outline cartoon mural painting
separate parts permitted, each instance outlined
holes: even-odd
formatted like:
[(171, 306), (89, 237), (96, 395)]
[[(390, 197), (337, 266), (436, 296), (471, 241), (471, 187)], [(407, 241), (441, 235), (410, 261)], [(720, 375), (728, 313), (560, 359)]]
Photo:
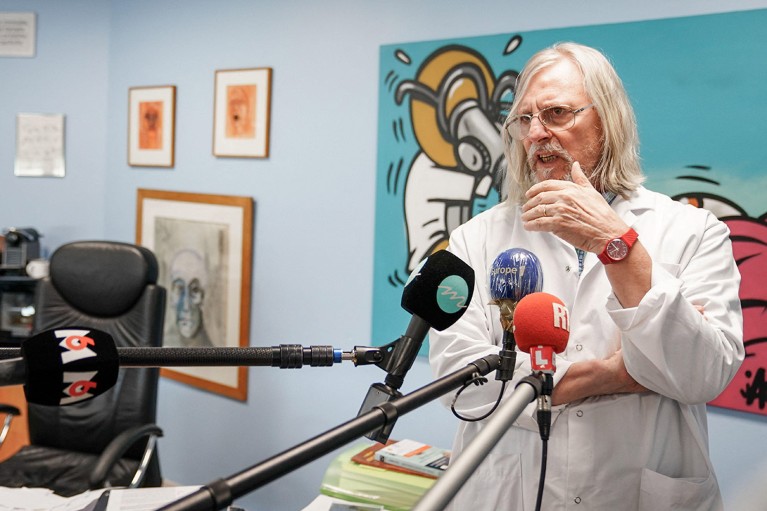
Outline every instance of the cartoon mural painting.
[(748, 217), (730, 218), (725, 220), (731, 231), (733, 250), (742, 278), (740, 293), (744, 319), (744, 342), (746, 355), (743, 365), (730, 386), (711, 404), (744, 410), (767, 415), (767, 378), (765, 374), (767, 366), (767, 225), (765, 214), (758, 219)]
[[(637, 110), (644, 168), (648, 178), (646, 186), (683, 202), (708, 209), (730, 227), (734, 255), (742, 275), (740, 296), (744, 317), (745, 363), (727, 390), (711, 404), (767, 416), (767, 216), (758, 190), (767, 188), (767, 174), (761, 171), (751, 155), (760, 142), (756, 133), (722, 129), (735, 119), (753, 119), (755, 108), (767, 116), (762, 97), (764, 79), (744, 62), (760, 61), (766, 49), (738, 46), (738, 33), (757, 30), (767, 19), (767, 11), (564, 29), (383, 46), (381, 52), (375, 266), (372, 338), (381, 345), (400, 335), (408, 316), (398, 306), (407, 275), (428, 255), (446, 246), (451, 230), (500, 201), (499, 186), (505, 167), (500, 131), (513, 95), (518, 71), (536, 50), (560, 40), (575, 40), (606, 50), (618, 67)], [(689, 35), (715, 32), (735, 45), (734, 51), (723, 45), (715, 51), (699, 52), (705, 41)], [(711, 164), (681, 167), (693, 157)], [(728, 169), (718, 182), (711, 168)], [(737, 96), (736, 103), (710, 99)]]
[[(728, 225), (733, 246), (733, 253), (741, 275), (740, 297), (744, 323), (744, 343), (747, 357), (733, 381), (721, 395), (710, 403), (714, 405), (767, 415), (767, 297), (767, 211), (758, 218), (750, 217), (743, 208), (731, 200), (711, 192), (690, 192), (674, 196), (676, 200), (709, 210)], [(720, 184), (715, 180), (694, 175), (683, 175), (676, 179), (702, 181), (715, 186)], [(692, 165), (687, 168), (710, 171), (708, 166)]]
[[(410, 100), (410, 119), (419, 149), (408, 171), (403, 203), (406, 223), (408, 247), (407, 271), (411, 272), (425, 256), (446, 247), (450, 231), (471, 218), (475, 199), (488, 197), (505, 163), (500, 136), (503, 106), (502, 99), (512, 92), (518, 73), (512, 70), (504, 73), (496, 79), (486, 59), (473, 49), (455, 45), (440, 48), (424, 60), (414, 80), (403, 80), (396, 88), (396, 103)], [(521, 37), (515, 35), (507, 46), (507, 53), (512, 52), (521, 42)]]

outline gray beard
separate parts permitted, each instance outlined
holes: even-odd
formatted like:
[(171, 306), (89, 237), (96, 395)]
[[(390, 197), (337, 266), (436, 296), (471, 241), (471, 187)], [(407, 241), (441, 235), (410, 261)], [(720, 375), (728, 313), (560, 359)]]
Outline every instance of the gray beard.
[[(551, 179), (552, 169), (548, 169), (544, 171), (542, 180), (538, 180), (537, 175), (534, 171), (531, 171), (534, 182), (539, 182)], [(568, 181), (572, 182), (572, 175), (569, 171), (559, 179), (563, 181)]]
[[(537, 151), (542, 149), (545, 151), (555, 154), (565, 161), (570, 168), (574, 162), (573, 157), (558, 144), (549, 142), (540, 146), (533, 144), (528, 151), (527, 165), (533, 182), (540, 182), (534, 169), (534, 164), (536, 163), (536, 159), (534, 155)], [(544, 171), (543, 180), (550, 179), (552, 169), (548, 169)], [(571, 172), (569, 170), (560, 180), (572, 181)]]

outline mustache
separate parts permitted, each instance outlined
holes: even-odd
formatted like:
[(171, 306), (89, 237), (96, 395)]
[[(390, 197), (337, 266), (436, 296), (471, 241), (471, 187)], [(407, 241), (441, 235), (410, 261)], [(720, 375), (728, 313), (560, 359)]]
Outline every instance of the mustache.
[[(557, 141), (550, 141), (539, 145), (533, 143), (528, 150), (527, 161), (528, 169), (534, 182), (539, 182), (538, 177), (534, 170), (537, 158), (536, 153), (541, 152), (558, 156), (568, 164), (568, 168), (571, 168), (575, 160)], [(550, 179), (551, 173), (554, 169), (544, 169), (544, 175), (540, 178), (544, 180)], [(571, 173), (569, 171), (559, 179), (567, 181), (572, 181)]]
[(527, 158), (527, 162), (530, 168), (533, 169), (536, 158), (536, 153), (542, 152), (556, 155), (571, 165), (576, 160), (565, 150), (562, 147), (557, 141), (549, 141), (539, 145), (534, 143), (533, 142), (528, 151)]

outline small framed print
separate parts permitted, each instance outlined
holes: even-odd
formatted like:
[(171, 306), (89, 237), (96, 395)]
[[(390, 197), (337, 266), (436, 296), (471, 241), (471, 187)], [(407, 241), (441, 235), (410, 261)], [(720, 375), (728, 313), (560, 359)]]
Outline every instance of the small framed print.
[(213, 154), (220, 157), (265, 158), (269, 156), (269, 134), (270, 124), (271, 68), (217, 70), (215, 76)]
[(128, 163), (132, 166), (163, 167), (174, 167), (176, 86), (156, 86), (154, 87), (133, 87), (129, 89), (129, 110)]

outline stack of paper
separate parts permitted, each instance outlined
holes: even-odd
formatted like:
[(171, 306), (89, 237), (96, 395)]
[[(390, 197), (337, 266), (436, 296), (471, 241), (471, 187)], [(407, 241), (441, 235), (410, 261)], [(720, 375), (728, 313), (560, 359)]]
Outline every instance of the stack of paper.
[(125, 510), (138, 511), (152, 511), (177, 500), (197, 490), (200, 486), (178, 486), (172, 487), (125, 489), (94, 490), (70, 497), (62, 497), (45, 488), (12, 488), (0, 487), (0, 511), (121, 511)]
[(81, 511), (93, 507), (100, 496), (105, 490), (90, 491), (71, 497), (62, 497), (45, 488), (16, 488), (0, 487), (0, 511)]
[(341, 453), (331, 464), (325, 474), (320, 490), (322, 494), (355, 502), (378, 504), (391, 511), (406, 511), (412, 508), (424, 494), (435, 482), (434, 478), (411, 474), (379, 467), (355, 463), (351, 458), (371, 446), (363, 443)]

